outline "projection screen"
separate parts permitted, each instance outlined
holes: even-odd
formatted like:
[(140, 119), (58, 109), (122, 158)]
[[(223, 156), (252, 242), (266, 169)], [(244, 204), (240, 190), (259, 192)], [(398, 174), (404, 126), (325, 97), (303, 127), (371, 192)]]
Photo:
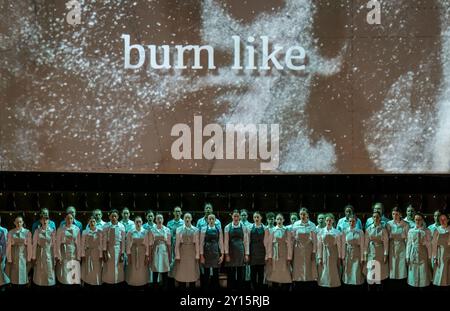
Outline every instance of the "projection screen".
[(7, 171), (166, 173), (221, 174), (386, 173), (448, 173), (450, 169), (450, 0), (245, 0), (156, 0), (150, 1), (38, 0), (0, 1), (0, 169)]

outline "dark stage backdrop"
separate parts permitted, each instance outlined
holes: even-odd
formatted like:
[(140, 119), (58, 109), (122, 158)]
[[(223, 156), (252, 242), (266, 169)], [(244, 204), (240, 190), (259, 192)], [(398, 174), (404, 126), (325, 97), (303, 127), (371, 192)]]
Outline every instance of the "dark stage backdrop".
[[(450, 2), (446, 0), (402, 0), (382, 1), (379, 24), (368, 22), (369, 0), (187, 0), (115, 1), (7, 0), (0, 2), (0, 169), (12, 171), (173, 173), (226, 174), (299, 173), (449, 173), (450, 166)], [(238, 160), (235, 147), (225, 143), (227, 124), (256, 125), (258, 143), (270, 136), (269, 156), (260, 145), (253, 157), (247, 152)], [(177, 46), (204, 45), (196, 67), (195, 49), (181, 53), (182, 69)], [(213, 126), (215, 138), (207, 144), (208, 133), (201, 130), (208, 124)], [(265, 70), (263, 58), (279, 48), (268, 63), (272, 70)], [(237, 55), (241, 66), (249, 68), (233, 69)], [(185, 144), (175, 145), (181, 135)], [(264, 125), (273, 136), (264, 135)], [(203, 151), (214, 150), (212, 158)], [(177, 150), (186, 152), (181, 160)], [(195, 116), (202, 118), (201, 123), (193, 121)]]
[(43, 173), (1, 172), (0, 177), (0, 213), (5, 218), (13, 218), (15, 214), (24, 212), (34, 219), (40, 208), (46, 207), (61, 218), (67, 206), (72, 205), (87, 218), (95, 207), (106, 211), (114, 208), (121, 209), (126, 206), (134, 213), (140, 214), (149, 209), (165, 212), (165, 217), (171, 217), (171, 212), (174, 206), (181, 206), (184, 211), (193, 211), (197, 216), (203, 214), (203, 203), (212, 202), (215, 212), (226, 220), (231, 210), (244, 208), (252, 212), (256, 210), (263, 212), (283, 212), (287, 218), (289, 213), (298, 211), (300, 207), (307, 207), (313, 219), (320, 212), (331, 212), (338, 216), (342, 215), (345, 205), (352, 203), (359, 217), (364, 218), (370, 214), (372, 205), (376, 202), (384, 203), (386, 216), (389, 216), (392, 208), (397, 205), (403, 210), (410, 204), (427, 215), (427, 221), (432, 221), (432, 213), (438, 209), (446, 211), (450, 201), (450, 177), (441, 175), (298, 175), (230, 175), (226, 176), (204, 175), (116, 174)]

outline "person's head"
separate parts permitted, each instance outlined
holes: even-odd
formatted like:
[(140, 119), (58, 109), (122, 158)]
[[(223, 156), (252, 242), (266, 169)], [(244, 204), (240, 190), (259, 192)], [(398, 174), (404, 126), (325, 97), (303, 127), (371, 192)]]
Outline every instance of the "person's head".
[(237, 224), (238, 222), (239, 224), (240, 218), (240, 214), (239, 210), (233, 210), (232, 215), (231, 213), (233, 223)]
[(415, 215), (415, 211), (414, 207), (410, 204), (409, 204), (406, 209), (406, 215), (408, 219), (413, 219)]
[(40, 219), (41, 227), (45, 229), (46, 229), (48, 225), (49, 221), (49, 219), (48, 215), (42, 215), (42, 213)]
[(417, 228), (419, 228), (423, 226), (423, 222), (424, 218), (422, 214), (420, 212), (416, 212), (414, 216), (414, 221)]
[(128, 207), (126, 207), (122, 209), (122, 219), (126, 221), (129, 220), (130, 215), (130, 211), (129, 211)]
[(325, 218), (325, 222), (327, 227), (330, 228), (333, 226), (334, 222), (334, 215), (330, 213), (326, 214)]
[(191, 213), (188, 212), (184, 214), (184, 222), (186, 226), (191, 226), (192, 218), (192, 217)]
[(147, 222), (151, 224), (154, 222), (154, 212), (152, 210), (148, 210), (147, 212), (146, 210), (146, 214), (145, 212)]
[(177, 206), (175, 206), (173, 210), (173, 214), (174, 218), (178, 220), (181, 217), (182, 213), (181, 207)]
[(351, 205), (346, 205), (344, 208), (344, 212), (346, 219), (350, 220), (350, 215), (351, 217), (354, 213), (354, 207)]
[(209, 226), (214, 227), (212, 226), (216, 226), (215, 225), (216, 218), (214, 214), (209, 214), (207, 217), (207, 219)]
[(349, 215), (348, 218), (349, 224), (351, 229), (354, 229), (356, 226), (356, 216), (353, 214)]
[(65, 219), (66, 223), (65, 225), (66, 227), (70, 227), (74, 222), (74, 218), (75, 219), (72, 213), (71, 214), (70, 212), (66, 214)]
[(164, 218), (162, 214), (161, 213), (157, 213), (155, 217), (156, 223), (158, 226), (162, 226), (164, 221)]
[(262, 221), (262, 216), (260, 212), (259, 211), (255, 211), (253, 214), (253, 220), (255, 224), (260, 225)]
[(142, 226), (143, 222), (143, 221), (141, 217), (140, 216), (136, 216), (134, 220), (135, 226), (135, 227), (139, 232)]
[(242, 222), (246, 222), (248, 219), (248, 211), (245, 209), (241, 209), (240, 214)]
[(373, 223), (378, 226), (379, 224), (380, 226), (381, 220), (381, 213), (377, 211), (374, 211), (372, 215)]
[(49, 212), (48, 208), (42, 208), (40, 211), (40, 218), (45, 217), (49, 218)]
[(109, 218), (112, 224), (114, 224), (114, 225), (118, 223), (119, 213), (117, 209), (114, 209), (109, 212)]
[(298, 217), (297, 213), (293, 212), (294, 213), (290, 213), (290, 223), (293, 224), (297, 221), (298, 221)]
[(213, 207), (211, 203), (207, 202), (204, 205), (204, 210), (205, 216), (207, 216), (212, 213), (213, 213)]
[(391, 213), (392, 217), (393, 220), (399, 222), (401, 218), (401, 214), (400, 210), (398, 206), (397, 206), (393, 207), (393, 208)]
[(439, 210), (436, 210), (433, 215), (434, 221), (435, 224), (439, 224), (440, 223), (440, 219), (441, 213)]
[(439, 217), (439, 222), (440, 226), (445, 227), (449, 226), (448, 225), (448, 215), (444, 213), (442, 213)]
[(299, 216), (302, 222), (307, 222), (308, 220), (308, 212), (307, 208), (303, 207), (301, 208), (300, 208), (299, 212)]
[(268, 212), (266, 215), (267, 225), (269, 226), (273, 226), (274, 224), (275, 218), (275, 214), (272, 212)]
[(88, 224), (90, 229), (93, 230), (95, 230), (97, 221), (94, 215), (92, 215), (89, 219), (89, 220)]
[(17, 229), (21, 229), (22, 228), (24, 224), (23, 217), (21, 215), (17, 215), (15, 218), (14, 223)]
[(319, 228), (321, 228), (325, 227), (326, 223), (325, 222), (325, 214), (321, 213), (317, 215), (317, 221)]
[(380, 202), (378, 202), (374, 204), (372, 209), (373, 211), (374, 212), (378, 212), (381, 216), (383, 213), (383, 204)]
[(98, 222), (102, 221), (102, 219), (103, 215), (101, 210), (99, 209), (95, 209), (92, 213), (92, 215), (94, 218), (96, 222)]
[(277, 226), (281, 226), (279, 227), (283, 226), (284, 220), (284, 216), (280, 213), (278, 213), (276, 217), (276, 222)]
[(72, 215), (75, 220), (76, 214), (76, 210), (74, 206), (68, 206), (66, 210), (66, 213), (69, 214), (69, 213), (72, 214)]

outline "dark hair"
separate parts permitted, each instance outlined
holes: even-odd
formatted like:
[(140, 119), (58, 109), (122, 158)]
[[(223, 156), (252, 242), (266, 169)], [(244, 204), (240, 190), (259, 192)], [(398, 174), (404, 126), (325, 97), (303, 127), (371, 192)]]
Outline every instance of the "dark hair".
[(151, 213), (154, 214), (153, 210), (147, 210), (145, 213), (146, 218), (148, 215), (149, 214)]
[(266, 213), (266, 219), (273, 218), (275, 218), (275, 213), (271, 212), (267, 212), (269, 213)]
[(257, 214), (261, 216), (262, 216), (260, 212), (259, 211), (255, 211), (254, 210), (253, 215)]
[(235, 214), (239, 214), (240, 216), (240, 211), (236, 209), (234, 209), (231, 214), (231, 215)]
[(395, 206), (393, 207), (391, 212), (397, 212), (401, 214), (401, 211), (399, 207), (397, 206)]
[(354, 207), (350, 204), (349, 204), (344, 207), (344, 211), (347, 209), (351, 209), (352, 213), (354, 213)]
[(116, 209), (112, 209), (111, 211), (110, 209), (109, 215), (111, 215), (115, 213), (118, 215), (119, 215), (119, 211)]
[(302, 207), (299, 209), (299, 213), (303, 212), (303, 211), (307, 213), (308, 215), (309, 213), (309, 212), (307, 208), (306, 207)]
[(425, 219), (424, 216), (421, 212), (417, 211), (416, 213), (415, 211), (414, 217), (417, 216), (419, 216), (423, 219)]

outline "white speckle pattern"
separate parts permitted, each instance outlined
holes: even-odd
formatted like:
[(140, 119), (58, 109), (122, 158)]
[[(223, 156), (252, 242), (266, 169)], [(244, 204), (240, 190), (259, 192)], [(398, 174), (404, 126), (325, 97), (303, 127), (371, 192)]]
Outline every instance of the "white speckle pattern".
[[(98, 171), (208, 173), (215, 162), (187, 161), (174, 162), (170, 157), (170, 129), (175, 123), (191, 123), (194, 114), (202, 113), (209, 122), (230, 123), (280, 123), (280, 171), (289, 173), (394, 172), (450, 172), (450, 0), (398, 0), (384, 2), (382, 25), (369, 27), (361, 21), (367, 11), (365, 3), (335, 23), (345, 28), (345, 35), (338, 31), (327, 36), (317, 26), (319, 6), (325, 16), (337, 3), (354, 4), (351, 0), (284, 0), (282, 6), (259, 12), (252, 11), (252, 19), (244, 20), (235, 16), (236, 8), (227, 7), (230, 1), (208, 0), (189, 1), (179, 0), (128, 1), (124, 0), (80, 0), (83, 10), (81, 26), (71, 26), (65, 22), (65, 1), (27, 0), (0, 0), (0, 170)], [(138, 70), (123, 69), (122, 35), (130, 34), (134, 44), (207, 44), (215, 47), (219, 70), (213, 72), (186, 70), (155, 71), (145, 67)], [(232, 71), (232, 35), (246, 38), (253, 35), (256, 51), (260, 48), (258, 37), (267, 35), (272, 43), (287, 47), (301, 45), (306, 51), (306, 70), (302, 73), (272, 69), (268, 74)], [(412, 19), (424, 23), (422, 32), (426, 34), (428, 24), (411, 3), (422, 9), (438, 9), (440, 18), (440, 34), (422, 35), (423, 47), (413, 43)], [(342, 115), (328, 115), (326, 111), (317, 112), (316, 107), (331, 107), (352, 101), (352, 94), (333, 85), (337, 79), (346, 79), (341, 85), (351, 85), (365, 102), (351, 102), (339, 111)], [(254, 162), (248, 166), (230, 166), (227, 173), (253, 172)], [(373, 55), (381, 56), (370, 66), (352, 62), (352, 58), (373, 59)], [(361, 163), (355, 171), (348, 165), (342, 170), (343, 161), (351, 162), (355, 153)], [(368, 80), (379, 87), (361, 89), (362, 81), (352, 80), (352, 76)], [(359, 54), (359, 40), (366, 40), (374, 48)], [(334, 40), (332, 51), (323, 48), (323, 43)], [(412, 57), (423, 57), (416, 63), (407, 63)], [(393, 44), (382, 40), (392, 35)], [(409, 43), (414, 51), (404, 52)], [(312, 100), (314, 95), (326, 104)], [(249, 1), (244, 0), (239, 5), (247, 6)], [(441, 72), (432, 71), (437, 66)], [(387, 56), (389, 64), (383, 63)]]
[(431, 150), (433, 154), (433, 160), (431, 170), (438, 172), (443, 172), (448, 173), (450, 170), (450, 1), (446, 0), (441, 0), (441, 35), (443, 39), (441, 55), (443, 76), (441, 90), (437, 105), (437, 120), (436, 133)]
[[(400, 77), (391, 87), (384, 100), (382, 109), (375, 113), (365, 124), (365, 143), (371, 159), (379, 171), (398, 173), (422, 173), (426, 172), (443, 173), (448, 173), (450, 169), (450, 35), (450, 2), (446, 0), (437, 0), (436, 5), (440, 12), (441, 22), (441, 43), (440, 56), (433, 59), (433, 55), (429, 55), (428, 59), (420, 63), (416, 72), (408, 72)], [(437, 87), (438, 91), (429, 98), (420, 97), (413, 100), (413, 94), (425, 93), (430, 87), (432, 83), (428, 74), (433, 61), (441, 62), (442, 72), (441, 85)], [(388, 7), (392, 10), (411, 3), (399, 1), (397, 4), (390, 3)], [(398, 62), (398, 55), (392, 55), (392, 59)], [(434, 106), (428, 106), (426, 102), (430, 102)], [(427, 4), (433, 4), (430, 0)]]
[(226, 13), (215, 0), (205, 0), (203, 8), (203, 16), (202, 39), (219, 49), (226, 50), (232, 45), (231, 35), (239, 35), (242, 41), (251, 36), (258, 38), (265, 35), (273, 39), (272, 43), (282, 46), (302, 46), (306, 50), (309, 63), (301, 76), (272, 69), (269, 75), (261, 74), (256, 76), (248, 71), (244, 71), (238, 78), (232, 69), (219, 69), (219, 75), (210, 77), (206, 83), (234, 88), (219, 97), (219, 102), (226, 102), (230, 104), (230, 112), (223, 115), (221, 119), (222, 123), (244, 124), (277, 123), (281, 125), (280, 149), (280, 170), (287, 172), (334, 172), (336, 157), (333, 144), (323, 138), (314, 144), (310, 140), (308, 127), (304, 124), (307, 116), (304, 112), (308, 102), (313, 79), (315, 75), (332, 75), (338, 72), (342, 63), (343, 51), (336, 59), (325, 59), (319, 55), (313, 35), (313, 20), (316, 8), (314, 2), (307, 0), (287, 0), (284, 8), (273, 14), (263, 14), (250, 24), (241, 24)]
[(420, 110), (414, 110), (411, 105), (411, 99), (414, 82), (414, 73), (409, 72), (399, 78), (397, 82), (392, 86), (384, 102), (383, 108), (372, 117), (367, 124), (366, 141), (368, 151), (377, 167), (387, 172), (421, 172), (426, 171), (429, 166), (430, 154), (428, 146), (433, 131), (427, 131), (431, 118), (431, 114)]

